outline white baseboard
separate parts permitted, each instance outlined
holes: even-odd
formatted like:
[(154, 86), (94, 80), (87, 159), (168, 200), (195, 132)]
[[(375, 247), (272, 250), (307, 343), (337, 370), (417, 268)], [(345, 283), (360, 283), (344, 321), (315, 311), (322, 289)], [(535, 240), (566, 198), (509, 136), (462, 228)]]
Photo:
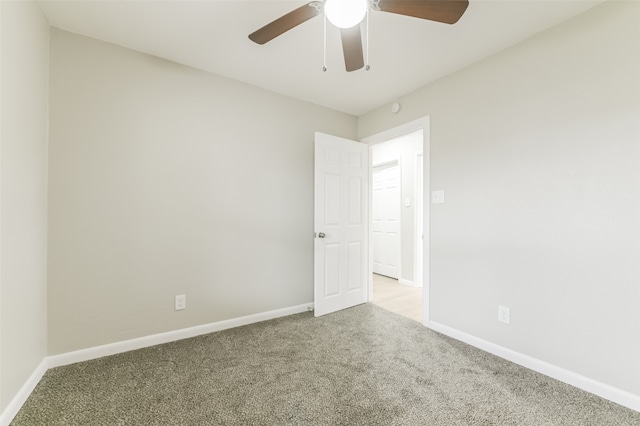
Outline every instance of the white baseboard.
[(184, 339), (236, 327), (309, 311), (313, 309), (314, 303), (305, 304), (241, 317), (193, 327), (143, 337), (57, 355), (47, 357), (41, 362), (6, 408), (0, 415), (0, 426), (9, 426), (11, 422), (48, 369), (56, 367), (89, 360), (142, 348)]
[(430, 321), (426, 326), (431, 329), (505, 359), (550, 377), (634, 410), (640, 412), (640, 396), (620, 389), (554, 365), (495, 344), (436, 322)]
[(398, 279), (398, 283), (404, 285), (416, 288), (417, 288), (421, 287), (414, 281), (400, 278)]
[(9, 426), (12, 421), (46, 372), (48, 368), (47, 360), (45, 357), (36, 368), (27, 380), (0, 415), (0, 426)]
[(313, 303), (306, 304), (245, 316), (168, 332), (161, 333), (80, 350), (48, 357), (48, 364), (50, 368), (86, 361), (106, 356), (184, 339), (232, 328), (304, 312), (313, 309)]
[[(170, 342), (232, 328), (313, 310), (313, 303), (305, 304), (247, 316), (139, 338), (72, 352), (48, 357), (42, 361), (0, 415), (0, 426), (8, 426), (43, 376), (47, 369), (98, 358), (114, 354)], [(523, 366), (621, 405), (640, 412), (640, 396), (622, 390), (526, 355), (519, 353), (430, 320), (426, 326), (431, 329)]]

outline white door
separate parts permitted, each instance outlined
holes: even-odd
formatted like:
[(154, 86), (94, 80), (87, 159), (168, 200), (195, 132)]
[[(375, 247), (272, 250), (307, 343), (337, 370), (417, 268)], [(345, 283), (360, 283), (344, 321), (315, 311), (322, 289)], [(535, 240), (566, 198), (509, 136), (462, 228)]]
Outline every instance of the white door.
[(415, 197), (416, 203), (416, 225), (415, 229), (417, 230), (416, 259), (416, 273), (415, 282), (418, 287), (423, 287), (423, 276), (424, 272), (423, 265), (423, 260), (424, 250), (423, 252), (424, 240), (423, 191), (423, 164), (424, 158), (422, 153), (417, 155), (416, 174), (416, 193)]
[(314, 221), (315, 229), (314, 252), (314, 315), (320, 316), (366, 302), (368, 294), (367, 264), (368, 240), (368, 146), (361, 143), (321, 133), (315, 133), (315, 214)]
[(400, 178), (398, 162), (374, 167), (373, 172), (372, 210), (373, 218), (372, 224), (373, 244), (373, 272), (397, 279), (399, 275), (400, 247)]

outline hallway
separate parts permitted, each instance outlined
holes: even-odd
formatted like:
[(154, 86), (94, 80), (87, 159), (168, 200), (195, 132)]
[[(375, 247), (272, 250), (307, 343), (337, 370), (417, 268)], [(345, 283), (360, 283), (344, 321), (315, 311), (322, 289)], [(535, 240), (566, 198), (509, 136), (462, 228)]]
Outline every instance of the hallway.
[(406, 286), (398, 283), (396, 279), (377, 274), (373, 274), (373, 298), (372, 303), (385, 309), (422, 323), (423, 309), (423, 289)]

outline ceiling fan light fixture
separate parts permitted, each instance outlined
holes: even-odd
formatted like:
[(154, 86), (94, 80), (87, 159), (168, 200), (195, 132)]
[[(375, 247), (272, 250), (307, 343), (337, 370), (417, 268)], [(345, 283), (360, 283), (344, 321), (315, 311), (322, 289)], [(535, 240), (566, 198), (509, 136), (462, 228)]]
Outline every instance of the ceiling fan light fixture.
[(368, 0), (326, 0), (324, 8), (327, 18), (332, 24), (339, 28), (350, 28), (360, 23), (365, 17), (368, 5)]
[[(319, 15), (323, 15), (324, 47), (324, 62), (323, 70), (326, 71), (327, 19), (339, 29), (345, 63), (345, 69), (349, 72), (364, 68), (369, 71), (369, 36), (368, 13), (369, 9), (449, 24), (455, 24), (464, 13), (468, 6), (470, 0), (308, 0), (309, 2), (283, 15), (249, 35), (249, 39), (258, 44), (264, 44), (311, 19)], [(366, 42), (366, 51), (363, 47), (362, 29), (360, 25), (366, 17), (367, 21), (365, 38)]]

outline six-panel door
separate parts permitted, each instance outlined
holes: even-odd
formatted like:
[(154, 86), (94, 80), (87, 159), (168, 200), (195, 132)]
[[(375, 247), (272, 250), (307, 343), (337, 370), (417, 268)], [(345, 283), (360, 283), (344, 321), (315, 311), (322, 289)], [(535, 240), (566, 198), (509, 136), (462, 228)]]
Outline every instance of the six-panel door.
[(320, 133), (315, 133), (315, 211), (314, 274), (314, 314), (318, 316), (367, 302), (367, 263), (368, 243), (367, 239), (368, 201), (368, 146), (361, 143)]

